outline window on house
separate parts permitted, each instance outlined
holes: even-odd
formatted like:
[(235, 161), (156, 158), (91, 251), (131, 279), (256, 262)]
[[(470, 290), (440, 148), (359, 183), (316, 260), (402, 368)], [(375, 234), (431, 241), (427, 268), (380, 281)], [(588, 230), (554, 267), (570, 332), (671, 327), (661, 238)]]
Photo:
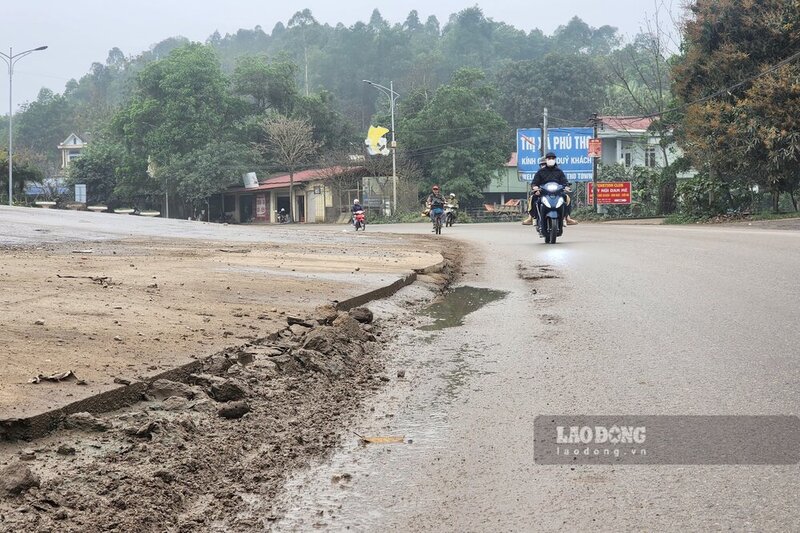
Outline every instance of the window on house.
[(648, 146), (645, 150), (645, 167), (653, 168), (657, 166), (656, 159), (656, 148), (653, 146)]
[(631, 147), (629, 146), (623, 146), (621, 154), (622, 158), (622, 162), (625, 167), (631, 167), (633, 161)]

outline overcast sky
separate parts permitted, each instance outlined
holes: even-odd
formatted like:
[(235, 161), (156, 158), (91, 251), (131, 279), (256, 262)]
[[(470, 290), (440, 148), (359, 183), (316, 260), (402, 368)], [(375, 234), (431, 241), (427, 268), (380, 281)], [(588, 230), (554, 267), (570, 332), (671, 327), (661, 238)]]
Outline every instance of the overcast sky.
[[(4, 0), (0, 22), (0, 51), (7, 53), (12, 46), (15, 53), (47, 44), (48, 49), (23, 58), (16, 65), (13, 79), (14, 109), (26, 101), (35, 100), (40, 88), (45, 87), (61, 93), (67, 81), (86, 74), (93, 62), (105, 62), (109, 50), (117, 46), (127, 55), (137, 55), (163, 39), (178, 35), (202, 42), (217, 29), (221, 34), (234, 33), (241, 28), (251, 29), (259, 25), (268, 33), (278, 21), (286, 22), (295, 12), (308, 7), (319, 22), (334, 25), (340, 21), (348, 26), (359, 20), (367, 21), (376, 6), (389, 22), (403, 22), (411, 9), (416, 9), (423, 21), (430, 15), (435, 15), (443, 26), (450, 14), (478, 4), (487, 17), (510, 24), (526, 31), (539, 27), (548, 35), (576, 14), (592, 26), (613, 25), (625, 35), (635, 35), (647, 17), (654, 13), (656, 3), (672, 7), (674, 14), (679, 14), (678, 0), (496, 0), (477, 2), (450, 0), (397, 0), (379, 3), (374, 0), (138, 0), (131, 2), (108, 0), (83, 0), (79, 2), (66, 2), (62, 0)], [(0, 113), (7, 114), (8, 90), (7, 70), (0, 78)]]

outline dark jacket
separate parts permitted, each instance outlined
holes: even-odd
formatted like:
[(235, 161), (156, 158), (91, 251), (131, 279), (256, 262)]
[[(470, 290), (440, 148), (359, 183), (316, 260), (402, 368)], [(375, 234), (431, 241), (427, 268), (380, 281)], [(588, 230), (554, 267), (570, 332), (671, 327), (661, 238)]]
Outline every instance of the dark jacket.
[(353, 204), (351, 208), (351, 212), (354, 213), (355, 213), (358, 211), (364, 211), (364, 209), (362, 205), (360, 204)]
[(541, 186), (546, 183), (555, 182), (563, 186), (567, 186), (569, 183), (565, 174), (557, 165), (552, 167), (544, 167), (537, 171), (532, 182), (532, 185)]
[(446, 202), (444, 198), (441, 194), (442, 193), (436, 194), (431, 193), (426, 200), (426, 204), (432, 208), (443, 208)]

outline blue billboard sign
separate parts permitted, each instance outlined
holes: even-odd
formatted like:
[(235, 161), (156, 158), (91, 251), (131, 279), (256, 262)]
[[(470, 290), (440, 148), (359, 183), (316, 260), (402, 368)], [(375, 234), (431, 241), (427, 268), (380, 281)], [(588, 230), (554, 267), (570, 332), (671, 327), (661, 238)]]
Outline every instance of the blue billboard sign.
[[(592, 181), (593, 162), (588, 153), (589, 141), (593, 136), (593, 128), (553, 128), (548, 130), (548, 141), (547, 150), (555, 153), (557, 157), (557, 164), (565, 173), (569, 181)], [(542, 141), (541, 128), (517, 129), (517, 161), (520, 180), (531, 181), (539, 168), (538, 161), (542, 154)]]

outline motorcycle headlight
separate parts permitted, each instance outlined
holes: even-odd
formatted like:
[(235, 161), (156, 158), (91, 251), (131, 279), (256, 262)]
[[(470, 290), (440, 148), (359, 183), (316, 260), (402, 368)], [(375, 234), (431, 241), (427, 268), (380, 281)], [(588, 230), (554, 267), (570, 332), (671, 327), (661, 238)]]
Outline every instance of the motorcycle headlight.
[(551, 208), (553, 207), (548, 197), (543, 197), (542, 200), (542, 202), (546, 207)]
[(553, 193), (558, 191), (559, 187), (560, 186), (556, 183), (554, 182), (545, 183), (543, 187), (545, 191)]
[(557, 201), (556, 208), (557, 208), (561, 207), (564, 203), (564, 199), (561, 197), (559, 197)]

